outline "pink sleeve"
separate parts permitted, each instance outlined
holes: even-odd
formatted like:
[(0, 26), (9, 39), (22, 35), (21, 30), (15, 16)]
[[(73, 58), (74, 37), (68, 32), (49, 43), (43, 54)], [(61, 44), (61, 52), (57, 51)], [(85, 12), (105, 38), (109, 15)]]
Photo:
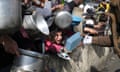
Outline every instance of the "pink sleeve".
[(56, 44), (52, 44), (52, 42), (48, 41), (46, 41), (45, 44), (45, 50), (48, 51), (60, 52), (60, 51), (63, 46), (61, 45)]
[(52, 43), (49, 41), (45, 41), (45, 50), (48, 51)]
[(60, 51), (63, 46), (62, 45), (54, 44), (53, 45), (58, 53), (59, 51), (60, 53)]

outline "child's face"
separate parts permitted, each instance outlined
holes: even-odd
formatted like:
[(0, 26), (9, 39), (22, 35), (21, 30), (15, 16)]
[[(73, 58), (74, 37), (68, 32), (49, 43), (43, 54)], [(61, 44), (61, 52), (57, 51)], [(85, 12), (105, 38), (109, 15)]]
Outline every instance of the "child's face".
[(59, 44), (61, 43), (62, 39), (62, 32), (58, 32), (55, 34), (55, 38), (54, 38), (56, 43)]

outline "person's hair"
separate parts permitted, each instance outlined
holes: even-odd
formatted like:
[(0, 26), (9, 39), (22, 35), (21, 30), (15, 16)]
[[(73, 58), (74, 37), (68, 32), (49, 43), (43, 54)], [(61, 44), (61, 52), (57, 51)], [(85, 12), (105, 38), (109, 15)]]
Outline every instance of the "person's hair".
[(48, 37), (51, 42), (55, 43), (54, 37), (55, 38), (57, 32), (62, 32), (62, 38), (63, 36), (62, 41), (64, 39), (62, 30), (60, 29), (56, 29), (53, 31), (51, 31), (49, 37)]

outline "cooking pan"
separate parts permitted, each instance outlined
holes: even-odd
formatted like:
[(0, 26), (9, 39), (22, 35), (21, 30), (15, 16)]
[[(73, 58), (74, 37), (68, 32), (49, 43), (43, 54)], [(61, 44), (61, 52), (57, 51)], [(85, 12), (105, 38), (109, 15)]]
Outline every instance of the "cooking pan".
[(25, 15), (23, 22), (23, 25), (22, 25), (26, 31), (30, 36), (34, 38), (35, 37), (40, 37), (42, 35), (49, 35), (49, 30), (48, 26), (46, 22), (41, 14), (37, 14), (33, 15)]
[(14, 61), (10, 72), (42, 72), (44, 68), (45, 64), (45, 60), (48, 56), (42, 54), (37, 52), (23, 49), (19, 48), (20, 54), (20, 56), (15, 57), (15, 60)]
[(65, 11), (60, 11), (56, 13), (55, 19), (55, 23), (58, 27), (63, 29), (69, 27), (71, 25), (72, 21), (72, 16), (69, 12)]
[(8, 33), (13, 33), (18, 30), (21, 26), (22, 25), (21, 22), (21, 17), (22, 19), (21, 15), (22, 17), (21, 12), (21, 4), (20, 0), (0, 0), (0, 33), (2, 34), (3, 33), (7, 34)]

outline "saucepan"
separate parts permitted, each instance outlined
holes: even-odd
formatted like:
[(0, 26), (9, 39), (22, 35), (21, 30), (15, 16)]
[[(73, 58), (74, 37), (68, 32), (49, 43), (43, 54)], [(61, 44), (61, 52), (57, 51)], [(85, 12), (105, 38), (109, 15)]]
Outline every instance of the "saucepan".
[(67, 11), (58, 11), (56, 14), (55, 19), (55, 23), (59, 28), (64, 29), (70, 26), (72, 22), (72, 15)]
[(19, 30), (19, 29), (21, 26), (22, 25), (21, 22), (22, 18), (21, 20), (22, 16), (21, 18), (22, 14), (21, 16), (21, 4), (20, 0), (0, 0), (0, 33), (13, 33), (18, 30)]
[(40, 36), (42, 35), (40, 34), (49, 35), (49, 29), (47, 23), (44, 18), (41, 14), (36, 13), (35, 15), (25, 15), (23, 22), (23, 26), (22, 24), (23, 27), (29, 35), (33, 37)]
[(22, 49), (18, 49), (20, 50), (20, 56), (17, 56), (14, 61), (10, 72), (42, 72), (44, 68), (45, 64), (45, 59), (49, 57), (47, 56), (42, 54), (34, 51), (26, 50)]

